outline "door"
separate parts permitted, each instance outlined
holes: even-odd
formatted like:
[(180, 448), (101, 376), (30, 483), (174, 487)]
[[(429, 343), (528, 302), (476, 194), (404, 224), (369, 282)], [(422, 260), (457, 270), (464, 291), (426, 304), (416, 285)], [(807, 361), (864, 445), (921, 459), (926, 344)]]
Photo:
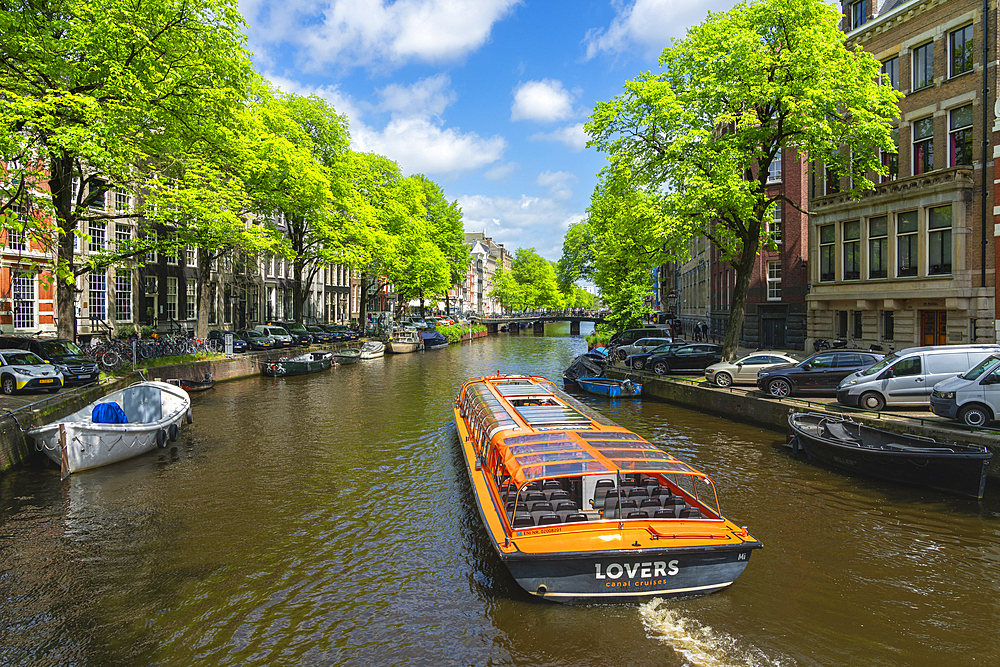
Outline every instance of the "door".
[(764, 355), (755, 355), (746, 358), (737, 365), (734, 375), (738, 382), (752, 383), (756, 382), (757, 375), (760, 370), (773, 364), (770, 356)]
[(795, 382), (803, 389), (816, 389), (817, 387), (824, 386), (824, 374), (834, 371), (836, 363), (836, 353), (825, 353), (813, 357), (809, 363), (809, 368), (799, 367), (800, 372), (794, 373), (793, 377)]
[(883, 381), (883, 391), (890, 404), (917, 403), (926, 403), (928, 391), (921, 355), (920, 354), (902, 359), (890, 367), (891, 377)]
[(785, 319), (765, 318), (761, 322), (761, 347), (764, 349), (780, 349), (785, 347)]
[(941, 310), (935, 310), (933, 311), (920, 311), (920, 328), (921, 340), (920, 345), (924, 346), (939, 345), (943, 345), (947, 344), (947, 311)]

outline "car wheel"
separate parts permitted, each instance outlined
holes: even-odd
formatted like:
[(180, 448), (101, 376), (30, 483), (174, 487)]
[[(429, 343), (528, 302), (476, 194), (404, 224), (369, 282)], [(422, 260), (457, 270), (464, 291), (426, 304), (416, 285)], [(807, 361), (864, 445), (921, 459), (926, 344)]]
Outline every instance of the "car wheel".
[(885, 400), (881, 395), (875, 392), (867, 392), (861, 396), (860, 404), (864, 409), (877, 412), (882, 411), (885, 407)]
[(715, 384), (722, 387), (727, 387), (731, 385), (733, 380), (732, 376), (725, 372), (718, 372), (715, 376)]
[(0, 381), (0, 390), (5, 394), (10, 395), (16, 393), (16, 382), (13, 376), (8, 375), (4, 375)]
[(768, 385), (768, 393), (776, 397), (783, 398), (789, 396), (792, 391), (790, 383), (787, 380), (779, 378), (771, 381)]
[(654, 363), (652, 368), (654, 372), (658, 375), (663, 375), (669, 372), (670, 369), (667, 363), (662, 361)]
[(627, 351), (625, 350), (618, 350), (618, 351), (617, 355), (619, 359), (624, 361), (628, 355)]
[(958, 415), (959, 420), (963, 423), (970, 426), (986, 426), (993, 418), (993, 413), (986, 407), (978, 404), (966, 405), (961, 409)]
[(632, 362), (632, 366), (633, 370), (641, 370), (644, 368), (644, 364), (643, 360), (639, 359), (641, 360), (633, 360)]

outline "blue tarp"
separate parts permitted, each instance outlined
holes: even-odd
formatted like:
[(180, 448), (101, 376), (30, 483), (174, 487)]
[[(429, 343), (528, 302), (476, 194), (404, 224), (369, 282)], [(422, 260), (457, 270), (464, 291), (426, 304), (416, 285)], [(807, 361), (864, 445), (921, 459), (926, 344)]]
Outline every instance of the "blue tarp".
[(431, 342), (432, 344), (436, 342), (447, 342), (448, 338), (439, 332), (434, 330), (428, 331), (423, 331), (419, 334), (422, 339), (426, 342)]
[(119, 404), (115, 402), (109, 402), (107, 403), (100, 403), (95, 406), (92, 413), (92, 423), (99, 423), (114, 424), (119, 423), (125, 424), (129, 422), (125, 413)]

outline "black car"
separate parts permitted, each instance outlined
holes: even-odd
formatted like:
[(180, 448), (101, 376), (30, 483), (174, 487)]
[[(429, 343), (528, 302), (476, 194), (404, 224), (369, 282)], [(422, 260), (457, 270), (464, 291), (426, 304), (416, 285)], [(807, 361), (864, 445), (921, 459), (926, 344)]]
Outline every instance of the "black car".
[(346, 340), (350, 341), (359, 339), (359, 334), (356, 332), (343, 325), (325, 325), (323, 328), (334, 336), (336, 340)]
[(0, 337), (0, 349), (20, 349), (27, 350), (46, 361), (58, 367), (62, 371), (64, 378), (64, 386), (76, 386), (94, 383), (99, 379), (100, 371), (95, 360), (87, 356), (79, 346), (71, 340), (51, 338), (36, 338), (25, 336), (5, 335)]
[(854, 372), (865, 369), (880, 360), (884, 355), (858, 350), (838, 350), (820, 352), (796, 364), (787, 364), (768, 368), (760, 371), (757, 378), (757, 386), (763, 391), (775, 397), (785, 397), (795, 393), (821, 393), (836, 394), (837, 388), (841, 380)]
[(224, 350), (225, 340), (225, 334), (233, 334), (233, 352), (236, 353), (246, 352), (248, 349), (248, 343), (240, 337), (235, 331), (225, 330), (209, 330), (207, 338), (211, 341), (218, 341), (218, 346), (220, 350)]
[(630, 368), (636, 370), (641, 370), (646, 367), (651, 356), (665, 353), (690, 344), (688, 341), (677, 341), (670, 343), (666, 343), (653, 348), (643, 353), (637, 353), (629, 355), (625, 358), (625, 365)]
[(313, 337), (303, 324), (295, 322), (275, 322), (271, 325), (283, 327), (293, 339), (293, 345), (298, 345), (307, 346), (311, 345), (313, 341)]
[(722, 347), (714, 344), (697, 343), (684, 345), (650, 357), (646, 365), (659, 375), (677, 371), (703, 371), (708, 366), (720, 362)]
[(236, 332), (237, 336), (246, 343), (250, 350), (269, 350), (275, 347), (275, 342), (273, 338), (259, 331), (252, 330), (241, 330)]
[(322, 328), (322, 326), (314, 325), (312, 326), (307, 326), (306, 329), (311, 335), (314, 343), (318, 344), (331, 342), (335, 340), (335, 336)]

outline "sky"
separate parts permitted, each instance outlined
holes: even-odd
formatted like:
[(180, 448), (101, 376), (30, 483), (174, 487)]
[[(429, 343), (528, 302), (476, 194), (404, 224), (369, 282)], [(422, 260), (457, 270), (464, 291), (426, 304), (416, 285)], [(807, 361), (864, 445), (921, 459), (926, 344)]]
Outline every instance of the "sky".
[(348, 118), (353, 150), (377, 152), (398, 162), (405, 175), (422, 173), (439, 184), (449, 200), (458, 200), (467, 232), (482, 231), (511, 251), (532, 247), (549, 260), (558, 261), (566, 228), (583, 219), (606, 156), (586, 146), (583, 126), (596, 105), (621, 93), (624, 82), (646, 71), (656, 70), (659, 53), (690, 26), (705, 20), (709, 11), (727, 11), (735, 0), (375, 0), (241, 0), (240, 8), (249, 25), (246, 33), (256, 69), (282, 91), (323, 97)]

